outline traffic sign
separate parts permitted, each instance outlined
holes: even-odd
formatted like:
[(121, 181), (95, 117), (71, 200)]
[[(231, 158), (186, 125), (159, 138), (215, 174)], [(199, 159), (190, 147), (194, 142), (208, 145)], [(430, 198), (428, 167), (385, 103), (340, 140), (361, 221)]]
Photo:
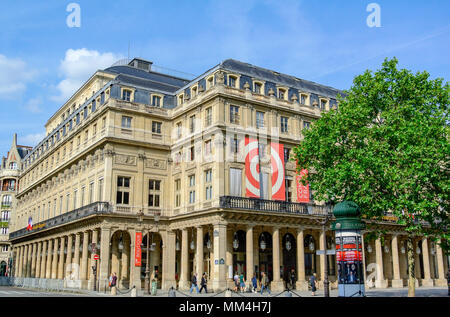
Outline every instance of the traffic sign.
[(95, 254), (93, 258), (95, 260), (99, 260), (99, 255), (97, 254)]

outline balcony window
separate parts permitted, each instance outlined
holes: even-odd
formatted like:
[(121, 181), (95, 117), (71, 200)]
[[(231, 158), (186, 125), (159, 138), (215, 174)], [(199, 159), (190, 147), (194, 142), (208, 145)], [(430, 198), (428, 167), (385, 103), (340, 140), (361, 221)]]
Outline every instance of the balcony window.
[(230, 106), (230, 123), (235, 124), (239, 124), (239, 107), (235, 106)]
[(279, 89), (279, 93), (278, 95), (279, 99), (284, 99), (282, 100), (286, 99), (286, 90), (282, 89)]
[(237, 88), (237, 77), (235, 76), (231, 76), (231, 74), (228, 78), (229, 81), (228, 84), (230, 87)]
[(116, 202), (119, 204), (128, 205), (129, 203), (130, 189), (130, 178), (128, 177), (118, 177), (117, 192)]
[(283, 117), (282, 115), (281, 120), (281, 132), (283, 133), (287, 133), (288, 131), (288, 117)]
[(161, 184), (161, 181), (157, 180), (149, 180), (149, 187), (148, 206), (151, 207), (160, 207)]
[(161, 134), (161, 129), (162, 123), (160, 122), (152, 122), (152, 133), (159, 134)]
[(261, 129), (259, 128), (264, 128), (264, 113), (259, 111), (256, 111), (256, 128)]
[(122, 128), (131, 129), (131, 123), (132, 119), (131, 117), (123, 116), (122, 117)]

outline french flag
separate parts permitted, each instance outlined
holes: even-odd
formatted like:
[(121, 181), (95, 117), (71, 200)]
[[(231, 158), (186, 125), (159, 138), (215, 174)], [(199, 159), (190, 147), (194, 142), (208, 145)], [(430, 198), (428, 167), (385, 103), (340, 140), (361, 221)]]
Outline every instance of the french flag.
[(33, 227), (32, 218), (33, 217), (29, 217), (28, 221), (28, 225), (26, 229), (28, 230), (26, 231), (31, 231)]

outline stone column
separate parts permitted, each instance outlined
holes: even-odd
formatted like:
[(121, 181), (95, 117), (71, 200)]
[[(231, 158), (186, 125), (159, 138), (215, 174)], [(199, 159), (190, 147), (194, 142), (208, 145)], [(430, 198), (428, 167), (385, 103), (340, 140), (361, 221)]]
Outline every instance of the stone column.
[(89, 236), (89, 232), (84, 230), (83, 234), (83, 238), (82, 253), (80, 267), (80, 278), (82, 285), (83, 283), (82, 287), (86, 285), (86, 281), (88, 277), (88, 252)]
[(109, 243), (110, 241), (111, 229), (105, 227), (101, 229), (101, 234), (100, 257), (100, 264), (98, 269), (99, 271), (99, 291), (108, 290), (108, 285), (109, 271), (108, 273), (109, 265), (109, 253), (110, 247)]
[(60, 238), (60, 247), (59, 254), (60, 252), (58, 267), (58, 276), (57, 274), (58, 279), (64, 279), (64, 262), (65, 256), (64, 252), (65, 246), (65, 238), (64, 236)]
[(54, 244), (53, 251), (53, 255), (51, 269), (51, 277), (52, 279), (56, 279), (57, 277), (57, 272), (58, 256), (59, 246), (58, 242), (58, 238), (54, 238), (56, 239), (53, 239)]
[(218, 264), (214, 266), (214, 275), (212, 283), (213, 289), (215, 293), (225, 290), (227, 286), (226, 275), (227, 277), (227, 267), (225, 263), (227, 246), (227, 225), (222, 223), (214, 224), (213, 234), (214, 250), (214, 262)]
[[(87, 275), (89, 276), (88, 289), (93, 290), (95, 285), (94, 283), (98, 273), (98, 270), (94, 275), (94, 272), (90, 266), (88, 269), (89, 274)], [(96, 245), (97, 247), (98, 241), (98, 230), (93, 228), (92, 233), (92, 239), (91, 243)], [(91, 266), (95, 266), (97, 261), (99, 260), (94, 260), (94, 257), (96, 253), (97, 255), (97, 251), (92, 250), (91, 255)], [(98, 269), (98, 262), (97, 264), (97, 271)]]
[(128, 236), (125, 234), (123, 237), (123, 247), (121, 257), (121, 262), (122, 264), (120, 276), (121, 280), (120, 281), (122, 287), (126, 288), (129, 286), (129, 282), (130, 256), (129, 257), (130, 251), (130, 241), (128, 240)]
[[(320, 256), (319, 254), (320, 270), (320, 279), (321, 285), (323, 285), (325, 274), (325, 254), (321, 254)], [(326, 246), (324, 243), (324, 235), (326, 235), (326, 233), (322, 230), (321, 229), (319, 236), (319, 246), (320, 250), (326, 250)]]
[(172, 231), (166, 231), (166, 237), (163, 244), (163, 257), (162, 288), (163, 290), (167, 290), (172, 287), (176, 290), (175, 270), (176, 252), (175, 244), (176, 246), (176, 234)]
[(67, 246), (67, 253), (65, 261), (64, 274), (64, 278), (68, 277), (68, 272), (69, 268), (72, 272), (73, 271), (72, 256), (72, 252), (73, 238), (72, 234), (70, 234), (68, 235)]
[(41, 274), (40, 276), (41, 256), (41, 254), (42, 242), (38, 242), (37, 245), (36, 261), (36, 265), (35, 276), (36, 278), (40, 278)]
[(204, 266), (203, 262), (204, 258), (203, 237), (203, 229), (200, 225), (196, 228), (197, 234), (197, 241), (196, 256), (196, 267), (197, 277), (198, 281), (201, 281), (202, 274), (204, 273)]
[(31, 277), (31, 273), (32, 259), (32, 244), (29, 244), (27, 250), (27, 258), (26, 273), (26, 277), (29, 278)]
[(48, 247), (47, 254), (46, 273), (45, 278), (47, 279), (51, 279), (51, 274), (52, 258), (53, 244), (53, 240), (51, 239), (49, 240), (48, 241)]
[(398, 247), (398, 236), (393, 234), (392, 239), (391, 246), (392, 250), (393, 268), (393, 274), (392, 287), (395, 288), (402, 288), (403, 286), (403, 280), (401, 279), (400, 270), (399, 260)]
[(30, 277), (35, 278), (36, 276), (36, 262), (37, 244), (35, 243), (32, 244), (31, 261), (31, 272)]
[(297, 278), (296, 289), (298, 290), (307, 291), (308, 289), (308, 283), (306, 280), (305, 274), (304, 253), (304, 234), (303, 229), (298, 229), (297, 234), (297, 244), (296, 242), (297, 248)]
[(279, 228), (274, 226), (273, 230), (273, 234), (272, 238), (273, 246), (272, 245), (273, 253), (273, 280), (271, 283), (271, 290), (275, 292), (281, 291), (285, 290), (284, 289), (283, 281), (280, 278), (280, 235)]
[(47, 251), (47, 242), (46, 240), (42, 242), (42, 253), (40, 269), (40, 278), (46, 278), (46, 269)]
[(80, 281), (80, 249), (79, 251), (80, 246), (80, 242), (81, 238), (80, 236), (81, 234), (79, 232), (75, 234), (74, 256), (73, 260), (72, 269), (73, 273), (74, 271), (73, 278), (78, 281), (79, 279)]
[[(141, 271), (141, 266), (136, 266), (135, 263), (136, 256), (136, 252), (139, 252), (140, 248), (139, 247), (137, 251), (136, 249), (136, 236), (137, 232), (142, 234), (142, 228), (137, 228), (139, 229), (132, 229), (130, 230), (131, 240), (131, 246), (130, 244), (131, 252), (131, 271), (130, 269), (131, 275), (130, 280), (131, 282), (130, 287), (135, 286), (137, 291), (137, 292), (138, 297), (142, 292)], [(142, 252), (141, 255), (142, 257)]]
[(435, 280), (435, 285), (441, 287), (445, 287), (447, 284), (447, 282), (444, 269), (444, 261), (442, 249), (438, 242), (436, 242), (436, 256), (438, 267), (438, 279)]
[(15, 277), (22, 277), (23, 267), (23, 246), (19, 246), (21, 247), (18, 247), (18, 255), (16, 263)]
[(185, 227), (182, 230), (182, 236), (181, 257), (181, 270), (179, 287), (182, 291), (183, 290), (189, 289), (189, 272), (188, 265), (189, 267), (188, 248), (188, 231)]
[(377, 267), (376, 265), (376, 267), (377, 271), (375, 283), (375, 287), (378, 288), (387, 288), (387, 280), (384, 279), (383, 260), (381, 241), (379, 237), (375, 242), (376, 260)]
[(253, 247), (253, 226), (247, 226), (246, 237), (246, 266), (247, 284), (251, 285), (251, 279), (253, 278), (254, 272), (254, 263), (253, 258), (254, 260)]
[(423, 262), (424, 274), (424, 278), (422, 281), (422, 286), (429, 287), (433, 287), (434, 285), (433, 281), (431, 277), (430, 262), (429, 252), (428, 245), (428, 239), (424, 238), (422, 241)]
[(114, 234), (111, 240), (111, 273), (113, 273), (120, 274), (119, 269), (120, 265), (119, 260), (119, 250), (118, 248), (119, 238), (117, 234)]

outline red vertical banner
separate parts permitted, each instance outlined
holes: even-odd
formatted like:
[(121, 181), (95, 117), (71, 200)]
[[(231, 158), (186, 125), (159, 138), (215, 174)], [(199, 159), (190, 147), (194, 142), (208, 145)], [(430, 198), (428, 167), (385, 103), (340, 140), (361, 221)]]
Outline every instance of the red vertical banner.
[(246, 192), (246, 197), (256, 198), (260, 198), (260, 174), (259, 157), (258, 140), (247, 137), (245, 139), (245, 170)]
[(304, 169), (299, 173), (301, 174), (296, 176), (297, 186), (297, 202), (304, 203), (309, 203), (310, 201), (309, 196), (310, 198), (309, 191), (309, 184), (303, 186), (300, 180), (304, 177), (303, 176), (308, 174), (308, 170)]
[(141, 266), (142, 264), (142, 254), (141, 250), (142, 238), (142, 232), (136, 232), (135, 243), (135, 266)]
[(271, 143), (271, 160), (272, 182), (272, 200), (286, 201), (285, 184), (285, 175), (284, 152), (284, 145), (276, 143)]

